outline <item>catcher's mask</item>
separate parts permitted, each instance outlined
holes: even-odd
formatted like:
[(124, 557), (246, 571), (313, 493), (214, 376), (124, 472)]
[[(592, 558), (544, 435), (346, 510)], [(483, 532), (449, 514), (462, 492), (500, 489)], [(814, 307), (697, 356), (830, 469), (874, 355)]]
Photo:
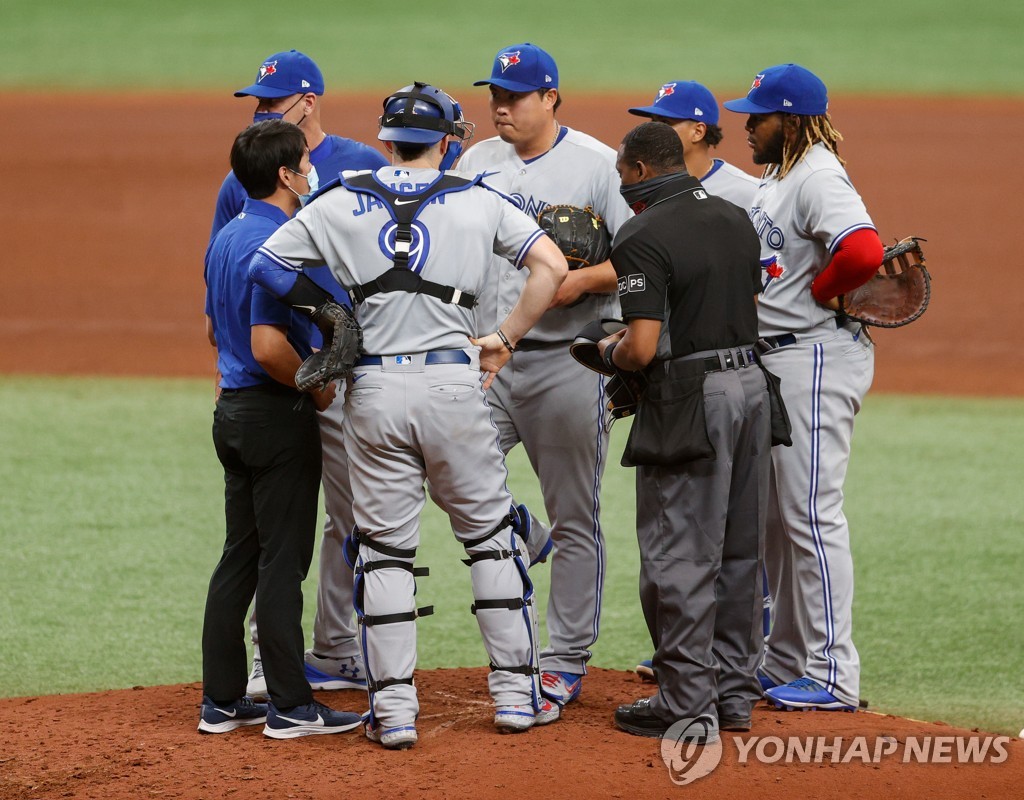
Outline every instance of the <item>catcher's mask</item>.
[(613, 418), (619, 419), (633, 415), (636, 411), (642, 394), (643, 380), (642, 373), (627, 373), (624, 375), (631, 375), (636, 376), (636, 380), (629, 380), (621, 374), (614, 375), (606, 384), (605, 390), (608, 398), (607, 407), (609, 412)]
[(600, 356), (597, 344), (601, 340), (622, 330), (628, 326), (623, 321), (615, 319), (602, 319), (587, 324), (577, 335), (570, 347), (570, 353), (575, 359), (588, 368), (611, 378), (604, 387), (608, 398), (607, 407), (612, 417), (618, 419), (629, 416), (635, 413), (645, 382), (642, 373), (628, 372), (609, 367)]
[(384, 112), (379, 119), (378, 140), (414, 144), (434, 145), (449, 134), (458, 140), (450, 143), (441, 165), (442, 170), (449, 169), (461, 153), (465, 143), (472, 138), (475, 125), (465, 121), (460, 104), (441, 89), (421, 82), (416, 82), (387, 97), (383, 104)]
[(597, 346), (598, 342), (626, 328), (626, 323), (620, 320), (606, 318), (588, 323), (577, 335), (569, 347), (570, 353), (579, 363), (590, 369), (610, 377), (615, 374), (615, 370), (608, 366), (601, 357)]

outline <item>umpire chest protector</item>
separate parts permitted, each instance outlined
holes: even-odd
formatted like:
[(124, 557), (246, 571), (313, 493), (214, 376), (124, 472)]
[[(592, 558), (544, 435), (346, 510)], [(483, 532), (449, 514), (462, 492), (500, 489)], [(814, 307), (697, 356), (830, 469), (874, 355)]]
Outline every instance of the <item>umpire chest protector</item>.
[(444, 174), (420, 193), (410, 194), (397, 193), (378, 182), (372, 172), (341, 179), (341, 185), (353, 192), (367, 194), (379, 200), (388, 211), (396, 226), (393, 266), (375, 279), (349, 289), (353, 302), (357, 304), (376, 294), (399, 291), (427, 295), (471, 310), (476, 304), (476, 296), (451, 286), (426, 280), (409, 268), (410, 251), (413, 241), (412, 224), (426, 205), (436, 198), (448, 193), (463, 191), (479, 183), (481, 176), (470, 179)]

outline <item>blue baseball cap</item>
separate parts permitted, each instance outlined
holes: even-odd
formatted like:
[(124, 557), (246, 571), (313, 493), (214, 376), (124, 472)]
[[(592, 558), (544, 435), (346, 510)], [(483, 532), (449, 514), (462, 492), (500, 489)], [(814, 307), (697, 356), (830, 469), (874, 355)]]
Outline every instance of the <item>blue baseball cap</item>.
[(645, 117), (659, 116), (673, 119), (698, 121), (711, 125), (717, 124), (719, 119), (719, 108), (713, 95), (705, 86), (694, 81), (679, 80), (667, 83), (661, 86), (656, 97), (651, 105), (628, 109), (629, 113)]
[(474, 82), (474, 86), (491, 84), (513, 92), (528, 92), (540, 89), (558, 89), (558, 72), (554, 59), (545, 51), (539, 47), (530, 43), (523, 43), (504, 48), (496, 55), (490, 78)]
[(724, 106), (731, 111), (752, 114), (763, 114), (777, 112), (813, 116), (827, 114), (828, 106), (827, 90), (824, 83), (808, 69), (797, 64), (789, 63), (770, 67), (757, 74), (746, 97), (725, 102)]
[(252, 96), (259, 98), (275, 99), (296, 94), (312, 93), (318, 95), (324, 95), (324, 81), (322, 73), (314, 61), (303, 53), (293, 49), (285, 52), (275, 53), (264, 60), (259, 69), (254, 83), (234, 93), (235, 97)]

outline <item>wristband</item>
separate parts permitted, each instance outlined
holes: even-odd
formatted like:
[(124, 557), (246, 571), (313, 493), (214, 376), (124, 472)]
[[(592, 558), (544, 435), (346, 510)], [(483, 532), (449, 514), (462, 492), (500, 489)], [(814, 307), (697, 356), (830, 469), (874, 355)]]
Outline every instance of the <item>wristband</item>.
[(619, 342), (615, 341), (608, 345), (604, 351), (603, 360), (608, 367), (614, 370), (616, 367), (613, 361), (613, 353), (615, 348)]
[(499, 338), (510, 353), (514, 353), (516, 349), (510, 342), (506, 336), (499, 327), (496, 332)]

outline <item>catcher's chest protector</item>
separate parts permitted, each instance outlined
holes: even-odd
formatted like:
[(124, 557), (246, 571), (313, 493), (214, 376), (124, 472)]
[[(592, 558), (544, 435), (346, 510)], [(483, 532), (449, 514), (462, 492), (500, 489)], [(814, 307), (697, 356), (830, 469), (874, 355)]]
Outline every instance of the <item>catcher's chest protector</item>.
[(448, 193), (466, 190), (480, 182), (481, 176), (470, 179), (445, 174), (419, 194), (404, 194), (396, 192), (378, 182), (372, 172), (341, 180), (341, 184), (351, 191), (370, 195), (382, 203), (397, 226), (392, 268), (375, 279), (349, 290), (354, 302), (359, 303), (377, 293), (399, 291), (428, 295), (447, 303), (452, 303), (471, 310), (476, 304), (476, 296), (451, 286), (428, 281), (409, 268), (409, 260), (413, 237), (412, 224), (426, 205), (436, 198)]

